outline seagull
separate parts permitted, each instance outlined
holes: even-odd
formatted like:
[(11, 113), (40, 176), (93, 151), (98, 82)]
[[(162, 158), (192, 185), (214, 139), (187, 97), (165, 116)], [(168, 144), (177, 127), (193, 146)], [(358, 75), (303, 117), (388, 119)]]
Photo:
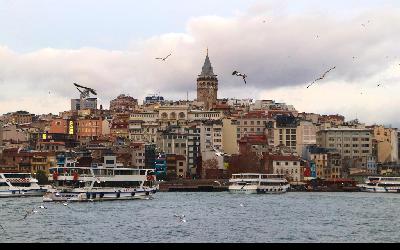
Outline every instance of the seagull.
[(175, 214), (175, 217), (178, 217), (181, 222), (186, 222), (185, 215), (179, 215)]
[(167, 58), (173, 54), (171, 52), (169, 55), (164, 58), (160, 57), (154, 58), (156, 59), (166, 61)]
[(332, 68), (325, 72), (322, 76), (315, 80), (309, 85), (306, 87), (308, 88), (314, 84), (316, 82), (325, 78), (326, 74), (330, 72), (332, 70), (336, 68), (336, 66)]
[(241, 207), (245, 207), (244, 206), (241, 202), (240, 205)]
[(380, 87), (381, 85), (382, 84), (377, 84), (377, 87)]
[(42, 205), (40, 205), (39, 208), (42, 209), (46, 209), (48, 208)]
[(0, 228), (6, 233), (7, 233), (3, 226), (0, 224)]
[(69, 204), (66, 202), (64, 202), (63, 205), (66, 206)]
[(33, 208), (33, 209), (26, 211), (27, 213), (25, 215), (23, 219), (25, 220), (28, 216), (34, 213), (35, 213), (39, 212)]
[(248, 76), (245, 74), (243, 74), (237, 71), (234, 71), (232, 74), (232, 75), (241, 76), (243, 79), (245, 83), (246, 85), (247, 83), (245, 78)]

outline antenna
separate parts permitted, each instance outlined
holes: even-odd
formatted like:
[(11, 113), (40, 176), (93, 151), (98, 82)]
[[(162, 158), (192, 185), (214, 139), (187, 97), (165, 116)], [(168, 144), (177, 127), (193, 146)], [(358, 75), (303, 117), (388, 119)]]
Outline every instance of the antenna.
[(189, 95), (187, 90), (187, 103), (188, 101), (188, 95)]

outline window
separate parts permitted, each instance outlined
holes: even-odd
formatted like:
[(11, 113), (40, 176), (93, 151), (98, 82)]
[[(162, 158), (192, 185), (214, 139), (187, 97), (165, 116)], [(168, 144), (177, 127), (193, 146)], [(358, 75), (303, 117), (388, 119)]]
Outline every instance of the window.
[(250, 124), (253, 125), (254, 125), (254, 121), (251, 121)]
[(277, 164), (279, 167), (280, 163), (281, 162), (276, 162), (276, 166)]
[(290, 164), (287, 162), (285, 162), (285, 165), (288, 166)]
[(257, 125), (260, 125), (260, 121), (257, 121)]

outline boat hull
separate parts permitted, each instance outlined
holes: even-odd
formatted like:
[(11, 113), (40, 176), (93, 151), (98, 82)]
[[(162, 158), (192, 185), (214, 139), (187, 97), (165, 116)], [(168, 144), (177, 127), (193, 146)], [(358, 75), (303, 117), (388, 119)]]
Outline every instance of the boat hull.
[(396, 188), (392, 188), (376, 187), (360, 187), (360, 190), (364, 192), (381, 193), (400, 193), (400, 187)]
[(231, 186), (229, 187), (229, 191), (230, 193), (251, 194), (282, 194), (287, 192), (288, 188), (287, 186), (281, 187), (283, 186), (275, 186), (277, 187), (271, 186), (249, 186), (241, 187)]
[(4, 190), (0, 191), (0, 198), (22, 197), (40, 197), (44, 195), (47, 191), (47, 189), (34, 189), (28, 190), (22, 189), (20, 190)]
[(65, 192), (61, 191), (54, 191), (46, 193), (43, 197), (43, 202), (77, 202), (100, 201), (127, 200), (148, 199), (152, 198), (152, 196), (158, 191), (155, 189), (148, 189), (146, 190), (136, 190), (112, 191), (104, 191), (106, 190), (98, 191), (69, 191)]

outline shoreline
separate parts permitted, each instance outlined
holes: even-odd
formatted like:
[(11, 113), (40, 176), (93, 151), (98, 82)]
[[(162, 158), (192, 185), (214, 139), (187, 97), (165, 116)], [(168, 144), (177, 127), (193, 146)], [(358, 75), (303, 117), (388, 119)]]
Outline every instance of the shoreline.
[[(227, 183), (230, 181), (228, 180), (193, 180), (181, 179), (177, 180), (159, 183), (159, 192), (227, 192), (229, 191)], [(303, 185), (293, 185), (291, 189), (287, 192), (363, 192), (357, 187), (318, 187), (318, 186), (313, 189), (308, 189)], [(223, 183), (223, 185), (219, 184)]]

